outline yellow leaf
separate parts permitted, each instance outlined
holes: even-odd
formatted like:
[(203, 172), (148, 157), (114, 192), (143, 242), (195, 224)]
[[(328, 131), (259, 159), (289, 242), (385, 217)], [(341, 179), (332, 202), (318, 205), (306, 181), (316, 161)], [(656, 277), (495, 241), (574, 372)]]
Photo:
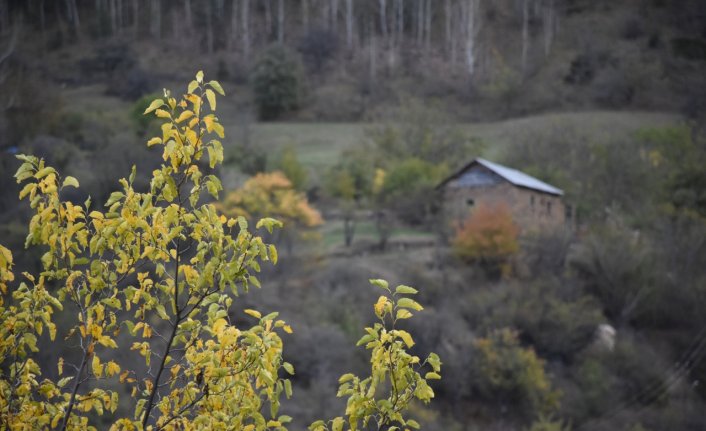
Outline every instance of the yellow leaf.
[(213, 325), (212, 329), (214, 333), (218, 336), (222, 335), (224, 329), (227, 325), (227, 321), (222, 318), (220, 318), (216, 320), (216, 321)]
[(199, 84), (202, 83), (203, 83), (204, 72), (201, 70), (199, 70), (196, 75), (196, 80)]
[(116, 363), (113, 361), (109, 361), (106, 366), (106, 376), (111, 377), (119, 373), (120, 373), (120, 366)]
[(258, 319), (262, 318), (261, 317), (261, 313), (255, 310), (251, 309), (248, 309), (244, 310), (244, 312), (249, 315)]
[(71, 176), (67, 176), (64, 180), (62, 184), (62, 187), (71, 186), (77, 188), (79, 187), (79, 183), (77, 179)]
[(165, 104), (163, 100), (161, 99), (156, 99), (151, 102), (151, 103), (148, 108), (144, 111), (143, 115), (151, 112), (164, 105)]
[(170, 118), (171, 116), (169, 112), (165, 110), (159, 109), (158, 108), (155, 112), (156, 116), (160, 118)]
[(375, 313), (378, 317), (382, 317), (385, 309), (386, 304), (387, 306), (388, 298), (385, 296), (380, 296), (375, 305), (374, 306)]
[(216, 98), (215, 94), (212, 89), (207, 89), (205, 92), (206, 97), (209, 103), (211, 110), (214, 111), (216, 110)]
[(182, 112), (176, 120), (176, 123), (180, 123), (194, 116), (194, 114), (193, 112), (189, 110), (186, 110)]
[(415, 344), (413, 340), (411, 335), (407, 332), (403, 330), (397, 330), (396, 333), (397, 336), (402, 339), (407, 346), (409, 348), (410, 348)]
[(151, 138), (147, 143), (147, 146), (150, 147), (154, 145), (160, 144), (162, 143), (162, 139), (158, 137), (153, 137), (155, 138)]

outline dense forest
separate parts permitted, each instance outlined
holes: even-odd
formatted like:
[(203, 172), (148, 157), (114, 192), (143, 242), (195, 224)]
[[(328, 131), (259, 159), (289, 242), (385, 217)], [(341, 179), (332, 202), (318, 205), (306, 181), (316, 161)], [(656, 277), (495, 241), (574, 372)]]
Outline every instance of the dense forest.
[[(439, 353), (442, 379), (430, 382), (436, 396), (431, 404), (412, 404), (411, 416), (427, 430), (642, 430), (704, 430), (706, 398), (706, 73), (706, 10), (700, 0), (623, 2), (592, 0), (0, 0), (0, 243), (14, 253), (14, 273), (45, 271), (44, 246), (25, 247), (32, 210), (17, 199), (22, 187), (12, 177), (22, 164), (16, 154), (33, 154), (82, 185), (61, 190), (61, 200), (98, 209), (113, 205), (119, 178), (128, 178), (136, 191), (149, 192), (163, 155), (144, 143), (161, 134), (161, 118), (143, 114), (166, 89), (179, 96), (199, 68), (220, 82), (227, 96), (218, 98), (218, 119), (225, 129), (222, 162), (213, 172), (223, 181), (219, 199), (201, 198), (229, 217), (273, 217), (284, 221), (284, 228), (264, 238), (278, 246), (279, 264), (262, 266), (261, 288), (235, 299), (231, 320), (244, 325), (242, 310), (278, 311), (294, 331), (283, 335), (283, 356), (297, 372), (290, 377), (295, 397), (282, 401), (281, 411), (294, 418), (291, 429), (304, 429), (313, 421), (345, 412), (345, 400), (335, 396), (341, 374), (364, 373), (371, 363), (363, 347), (354, 347), (364, 328), (376, 321), (378, 291), (367, 283), (372, 278), (415, 287), (424, 310), (400, 327), (414, 335), (413, 354)], [(563, 190), (562, 200), (573, 209), (573, 223), (561, 228), (523, 232), (503, 210), (474, 209), (465, 227), (445, 220), (438, 184), (478, 155), (520, 170)], [(57, 358), (79, 363), (79, 349), (59, 335), (54, 343), (44, 334), (33, 357), (54, 379)], [(119, 416), (131, 415), (130, 389), (115, 377), (107, 385), (120, 394)], [(137, 352), (118, 351), (103, 357), (127, 365), (141, 360)], [(60, 334), (69, 331), (74, 308), (55, 320)], [(102, 430), (112, 418), (88, 415), (92, 424)]]

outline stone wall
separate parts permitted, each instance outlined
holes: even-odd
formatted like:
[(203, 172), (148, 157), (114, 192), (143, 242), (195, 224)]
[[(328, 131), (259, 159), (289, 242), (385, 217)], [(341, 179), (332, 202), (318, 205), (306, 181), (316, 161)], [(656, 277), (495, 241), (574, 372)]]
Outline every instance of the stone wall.
[(487, 186), (465, 187), (456, 186), (452, 183), (446, 185), (443, 190), (444, 198), (444, 215), (449, 223), (459, 222), (465, 220), (473, 209), (479, 205), (496, 206), (502, 204), (507, 205), (510, 210), (514, 220), (518, 225), (523, 233), (562, 227), (573, 224), (571, 214), (567, 214), (567, 210), (560, 196), (553, 195), (529, 189), (517, 187), (505, 181)]

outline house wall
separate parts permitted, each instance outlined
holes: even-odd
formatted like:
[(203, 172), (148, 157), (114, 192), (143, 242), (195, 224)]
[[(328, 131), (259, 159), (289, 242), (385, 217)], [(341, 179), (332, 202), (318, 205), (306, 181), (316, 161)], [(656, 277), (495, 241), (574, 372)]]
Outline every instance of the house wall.
[(567, 218), (566, 207), (562, 201), (561, 197), (524, 188), (517, 187), (505, 181), (485, 185), (473, 186), (460, 185), (452, 181), (444, 187), (444, 212), (448, 222), (456, 222), (465, 220), (474, 208), (481, 204), (493, 206), (504, 203), (510, 209), (513, 219), (520, 228), (522, 233), (562, 227), (573, 223), (570, 213)]

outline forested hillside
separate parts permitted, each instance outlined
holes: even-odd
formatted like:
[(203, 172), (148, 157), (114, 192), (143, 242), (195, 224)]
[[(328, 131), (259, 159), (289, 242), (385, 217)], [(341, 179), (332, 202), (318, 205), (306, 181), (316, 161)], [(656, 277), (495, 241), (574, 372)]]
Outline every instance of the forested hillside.
[[(245, 237), (238, 216), (253, 226), (262, 216), (281, 219), (284, 228), (261, 235), (279, 251), (264, 250), (258, 288), (232, 299), (233, 308), (218, 315), (242, 330), (256, 309), (281, 315), (258, 323), (267, 332), (281, 317), (282, 360), (296, 371), (273, 376), (291, 381), (292, 399), (282, 399), (279, 414), (293, 418), (289, 429), (304, 429), (316, 419), (336, 417), (346, 410), (346, 399), (336, 396), (341, 374), (370, 371), (369, 351), (354, 344), (392, 305), (367, 281), (372, 278), (416, 287), (422, 310), (396, 328), (414, 337), (414, 345), (400, 339), (412, 355), (440, 354), (441, 381), (434, 374), (411, 409), (411, 418), (427, 430), (620, 431), (699, 430), (706, 428), (706, 155), (706, 8), (703, 1), (515, 0), (0, 0), (0, 244), (12, 252), (14, 280), (0, 279), (5, 317), (24, 270), (36, 275), (61, 262), (46, 257), (58, 222), (45, 214), (43, 224), (29, 224), (36, 212), (12, 174), (40, 182), (49, 174), (17, 154), (33, 154), (69, 181), (56, 190), (43, 186), (53, 203), (137, 225), (178, 195), (197, 194), (198, 217), (180, 220), (184, 229), (198, 232), (230, 223)], [(503, 207), (482, 207), (467, 199), (468, 218), (448, 221), (439, 184), (477, 156), (520, 170), (561, 190), (571, 221), (555, 229), (521, 229)], [(202, 93), (201, 104), (218, 113), (202, 126), (219, 141), (183, 167), (190, 177), (172, 188), (167, 179), (180, 164), (161, 126), (171, 114), (158, 112), (153, 100), (193, 92), (193, 75), (202, 68), (226, 93)], [(104, 430), (117, 417), (132, 416), (136, 398), (150, 399), (146, 384), (136, 396), (128, 383), (107, 373), (109, 362), (150, 375), (141, 353), (160, 347), (175, 315), (157, 313), (156, 303), (139, 331), (123, 325), (116, 341), (141, 336), (139, 349), (100, 350), (104, 389), (118, 393), (121, 401), (75, 415)], [(38, 351), (28, 355), (55, 381), (59, 356), (65, 372), (91, 356), (75, 338), (65, 339), (83, 305), (66, 302), (63, 314), (56, 310), (56, 340), (38, 330)], [(94, 225), (96, 245), (79, 256), (110, 260), (111, 247), (121, 249), (114, 228)], [(147, 271), (176, 270), (178, 261), (132, 244)], [(132, 295), (139, 282), (130, 272), (119, 280), (106, 279), (112, 295)], [(151, 195), (152, 208), (132, 208), (123, 197), (126, 183), (135, 194)], [(0, 322), (0, 354), (12, 344), (13, 330)], [(59, 270), (45, 291), (56, 295), (68, 285)], [(192, 115), (179, 113), (174, 124), (199, 130)], [(193, 368), (190, 385), (205, 394), (202, 374)], [(14, 358), (0, 361), (0, 382), (6, 381)], [(114, 310), (118, 320), (140, 320), (133, 310)], [(214, 335), (213, 323), (205, 317), (202, 340)], [(86, 370), (85, 394), (98, 384)], [(181, 249), (185, 259), (195, 257), (197, 245)], [(111, 211), (120, 202), (136, 212)], [(436, 395), (431, 404), (422, 403), (429, 389)], [(193, 271), (181, 279), (196, 286)], [(0, 267), (4, 272), (8, 257), (0, 252)], [(201, 251), (214, 244), (199, 237)], [(101, 235), (113, 245), (97, 247)], [(96, 268), (79, 267), (94, 278)], [(198, 258), (190, 265), (206, 272)]]

